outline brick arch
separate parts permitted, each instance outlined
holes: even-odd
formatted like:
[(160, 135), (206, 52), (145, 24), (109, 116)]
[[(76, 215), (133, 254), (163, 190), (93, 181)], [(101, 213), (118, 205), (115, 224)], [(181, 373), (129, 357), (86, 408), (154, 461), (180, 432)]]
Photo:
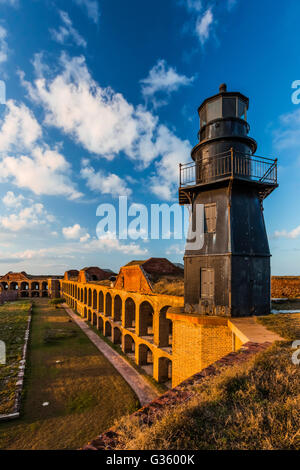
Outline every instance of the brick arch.
[(122, 349), (124, 353), (129, 355), (131, 354), (135, 354), (135, 349), (136, 347), (134, 338), (129, 334), (124, 334), (123, 339), (122, 345)]
[(98, 294), (98, 312), (103, 314), (104, 312), (104, 297), (103, 292), (101, 289)]
[(105, 301), (105, 316), (112, 316), (112, 297), (110, 293), (111, 292), (107, 292), (106, 294)]
[(103, 333), (104, 327), (104, 322), (102, 317), (100, 315), (98, 318), (98, 328), (97, 326), (98, 332), (99, 330), (102, 334)]
[(92, 305), (92, 290), (90, 287), (88, 290), (88, 306), (91, 307)]
[(104, 328), (104, 336), (108, 337), (112, 336), (112, 327), (110, 321), (106, 320), (108, 321), (105, 321)]
[(122, 325), (126, 328), (135, 328), (136, 324), (136, 306), (135, 301), (131, 298), (133, 297), (127, 297), (125, 301), (125, 306), (124, 325)]
[(93, 326), (97, 326), (97, 315), (94, 311), (92, 314), (92, 322)]
[(85, 286), (84, 291), (84, 304), (87, 304), (87, 289)]
[(154, 309), (150, 302), (146, 301), (144, 301), (140, 304), (139, 309), (139, 313), (138, 330), (137, 334), (140, 336), (149, 336), (153, 335), (153, 325)]
[(160, 309), (159, 314), (159, 318), (158, 339), (156, 339), (156, 342), (159, 347), (171, 347), (172, 345), (172, 321), (166, 318), (167, 311), (169, 307), (170, 306), (165, 306)]
[(91, 322), (92, 320), (92, 313), (90, 309), (88, 309), (88, 321)]
[(159, 357), (158, 360), (158, 382), (162, 383), (165, 382), (172, 380), (172, 362), (169, 358), (163, 357)]
[(138, 347), (138, 365), (144, 366), (151, 365), (153, 366), (153, 352), (149, 346), (143, 343), (140, 343)]
[(87, 309), (88, 308), (84, 307), (84, 318), (87, 318)]
[(120, 296), (120, 295), (117, 294), (114, 298), (114, 320), (117, 321), (121, 321), (122, 319), (122, 300)]
[(120, 328), (116, 326), (114, 326), (113, 331), (113, 343), (121, 345), (122, 343), (122, 332)]
[(97, 307), (97, 292), (95, 288), (93, 291), (93, 306), (92, 304), (93, 309), (95, 309), (96, 311)]

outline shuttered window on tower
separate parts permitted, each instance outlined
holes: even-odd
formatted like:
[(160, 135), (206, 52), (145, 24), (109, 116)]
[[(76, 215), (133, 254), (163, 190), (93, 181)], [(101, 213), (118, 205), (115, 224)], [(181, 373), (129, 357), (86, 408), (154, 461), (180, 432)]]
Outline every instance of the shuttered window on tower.
[(210, 268), (201, 268), (201, 298), (205, 299), (209, 299), (214, 297), (214, 269)]
[(205, 232), (208, 233), (215, 233), (216, 231), (216, 215), (217, 217), (216, 210), (216, 203), (211, 203), (213, 204), (206, 204), (204, 205), (205, 225)]

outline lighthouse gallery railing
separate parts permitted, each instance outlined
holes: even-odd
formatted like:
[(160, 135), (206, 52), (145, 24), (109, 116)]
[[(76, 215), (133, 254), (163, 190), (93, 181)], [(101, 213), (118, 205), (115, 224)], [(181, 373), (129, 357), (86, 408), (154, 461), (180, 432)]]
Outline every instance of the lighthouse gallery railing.
[(234, 177), (248, 179), (266, 184), (277, 184), (277, 159), (271, 159), (254, 155), (250, 155), (239, 152), (232, 149), (228, 152), (216, 155), (205, 160), (194, 163), (180, 164), (180, 187), (185, 187), (199, 184), (203, 184), (229, 177)]

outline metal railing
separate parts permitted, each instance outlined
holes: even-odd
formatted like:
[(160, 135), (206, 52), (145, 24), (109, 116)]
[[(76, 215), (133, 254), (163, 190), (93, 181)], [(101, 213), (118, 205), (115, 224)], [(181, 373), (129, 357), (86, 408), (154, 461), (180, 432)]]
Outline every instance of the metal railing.
[(277, 159), (271, 159), (254, 155), (245, 154), (232, 149), (228, 152), (222, 153), (195, 163), (180, 164), (180, 187), (185, 187), (199, 184), (203, 184), (230, 177), (252, 180), (258, 182), (266, 184), (277, 184)]

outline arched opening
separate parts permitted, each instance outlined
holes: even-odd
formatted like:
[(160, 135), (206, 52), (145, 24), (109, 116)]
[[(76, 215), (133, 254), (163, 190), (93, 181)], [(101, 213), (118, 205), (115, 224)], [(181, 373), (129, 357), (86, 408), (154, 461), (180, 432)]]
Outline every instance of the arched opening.
[(172, 321), (166, 318), (166, 314), (169, 307), (165, 306), (160, 310), (159, 317), (159, 336), (157, 344), (160, 347), (172, 347)]
[(39, 283), (37, 282), (32, 282), (31, 286), (31, 290), (39, 290)]
[(75, 301), (75, 303), (74, 308), (76, 313), (78, 313), (77, 306), (77, 301)]
[(112, 316), (112, 298), (110, 293), (108, 292), (106, 295), (106, 299), (105, 312), (105, 316), (110, 317)]
[(160, 357), (158, 360), (158, 382), (163, 383), (169, 382), (168, 386), (171, 386), (172, 374), (172, 361), (169, 359), (164, 357)]
[(152, 307), (150, 303), (146, 301), (145, 301), (140, 305), (139, 314), (139, 328), (138, 335), (141, 336), (152, 336), (153, 334), (153, 314), (154, 312)]
[(98, 332), (99, 330), (102, 334), (103, 332), (103, 321), (102, 317), (99, 316), (98, 319)]
[(84, 311), (84, 318), (87, 318), (87, 309), (85, 306)]
[(94, 288), (93, 293), (93, 309), (95, 309), (96, 311), (97, 307), (97, 292)]
[(118, 295), (116, 295), (114, 299), (114, 321), (118, 321), (117, 322), (121, 321), (122, 317), (122, 300), (120, 296)]
[(135, 343), (133, 338), (129, 334), (125, 334), (123, 338), (123, 352), (130, 357), (134, 359), (135, 355)]
[(122, 343), (122, 335), (121, 331), (118, 327), (114, 327), (113, 330), (113, 341), (111, 341), (115, 344), (117, 344), (121, 345)]
[(112, 333), (112, 330), (111, 325), (109, 321), (106, 321), (104, 327), (104, 336), (107, 337), (111, 337)]
[(132, 298), (127, 298), (125, 302), (125, 312), (124, 323), (124, 327), (128, 329), (133, 329), (135, 328), (136, 320), (136, 308), (135, 303)]
[(88, 291), (88, 306), (91, 307), (92, 305), (92, 291), (90, 288)]
[(93, 314), (93, 323), (92, 321), (93, 326), (95, 326), (96, 328), (97, 324), (97, 315), (94, 311)]
[(7, 290), (8, 290), (8, 283), (6, 282), (2, 282), (1, 284), (4, 291)]
[(83, 304), (83, 297), (84, 299), (83, 290), (81, 287), (80, 292), (80, 300)]
[(28, 282), (23, 281), (21, 284), (20, 289), (21, 291), (25, 291), (29, 290), (29, 286)]
[(48, 298), (48, 291), (43, 291), (42, 293), (42, 297), (46, 298), (47, 296)]
[(146, 373), (150, 375), (153, 375), (153, 355), (151, 350), (148, 346), (144, 344), (140, 344), (139, 347), (138, 361), (138, 365), (142, 366)]
[(87, 304), (87, 289), (85, 286), (84, 291), (84, 304)]
[(91, 310), (89, 308), (88, 313), (88, 321), (91, 322), (92, 318)]
[(10, 285), (10, 290), (18, 290), (19, 288), (18, 283), (16, 282), (11, 282)]
[(21, 291), (20, 295), (21, 295), (22, 298), (28, 298), (29, 296), (29, 292), (27, 291)]
[(33, 291), (31, 295), (31, 297), (39, 297), (40, 295), (41, 294), (37, 291)]
[(98, 298), (98, 312), (103, 314), (104, 312), (104, 299), (103, 292), (101, 291), (99, 291)]

